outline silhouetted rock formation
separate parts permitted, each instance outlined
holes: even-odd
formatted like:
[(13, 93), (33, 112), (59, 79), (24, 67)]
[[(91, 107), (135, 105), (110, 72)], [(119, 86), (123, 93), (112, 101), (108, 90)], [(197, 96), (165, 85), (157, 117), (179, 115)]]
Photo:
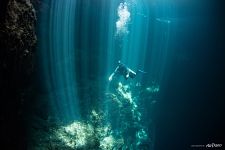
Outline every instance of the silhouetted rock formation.
[(35, 26), (36, 18), (35, 11), (32, 4), (31, 4), (30, 0), (1, 0), (0, 5), (1, 10), (0, 15), (0, 96), (1, 102), (0, 106), (1, 116), (0, 115), (1, 123), (1, 142), (8, 148), (15, 147), (18, 149), (23, 149), (24, 137), (25, 137), (24, 122), (23, 118), (24, 114), (24, 107), (26, 91), (29, 88), (33, 70), (33, 60), (34, 50), (36, 42)]

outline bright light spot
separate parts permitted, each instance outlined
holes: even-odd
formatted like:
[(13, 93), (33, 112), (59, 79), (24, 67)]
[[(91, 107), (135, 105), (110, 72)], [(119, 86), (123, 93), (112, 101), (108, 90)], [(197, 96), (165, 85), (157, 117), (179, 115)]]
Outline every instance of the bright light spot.
[(159, 85), (154, 85), (150, 87), (147, 87), (146, 89), (147, 91), (153, 93), (159, 92)]
[(96, 111), (94, 110), (91, 111), (92, 116), (97, 117), (98, 115)]
[(143, 129), (139, 130), (136, 134), (136, 136), (140, 139), (147, 139), (148, 136), (147, 135), (146, 131)]
[(94, 129), (91, 125), (82, 123), (80, 122), (75, 122), (67, 126), (65, 126), (59, 129), (56, 133), (60, 140), (62, 140), (65, 144), (66, 145), (72, 148), (77, 148), (85, 146), (89, 141), (88, 141), (92, 136), (93, 138), (94, 133)]
[(105, 150), (110, 149), (112, 149), (115, 142), (113, 137), (111, 135), (107, 137), (106, 137), (101, 141), (100, 142), (100, 148)]
[(144, 129), (140, 129), (136, 134), (136, 136), (138, 140), (137, 141), (137, 145), (139, 145), (144, 141), (148, 139), (148, 136), (145, 130)]
[(117, 9), (119, 18), (118, 21), (116, 23), (117, 32), (116, 32), (118, 35), (125, 34), (129, 33), (128, 28), (128, 26), (127, 25), (130, 20), (130, 13), (128, 9), (128, 5), (125, 1), (124, 3), (120, 3), (119, 7), (118, 5), (118, 11)]
[(124, 99), (127, 99), (131, 104), (133, 101), (132, 96), (130, 91), (126, 90), (128, 89), (128, 87), (126, 84), (125, 86), (121, 84), (123, 83), (119, 82), (118, 87), (117, 89), (120, 95), (123, 96)]

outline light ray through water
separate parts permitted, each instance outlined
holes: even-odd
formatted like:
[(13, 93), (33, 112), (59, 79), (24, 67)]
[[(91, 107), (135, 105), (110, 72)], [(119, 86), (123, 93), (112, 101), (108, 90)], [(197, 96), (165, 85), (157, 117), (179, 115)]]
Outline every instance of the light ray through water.
[[(50, 105), (51, 113), (65, 124), (75, 121), (88, 119), (95, 110), (98, 117), (98, 110), (104, 110), (108, 118), (101, 122), (110, 123), (110, 128), (121, 127), (120, 117), (113, 119), (109, 117), (113, 106), (105, 99), (112, 99), (119, 105), (116, 109), (120, 110), (123, 104), (130, 105), (126, 109), (131, 112), (130, 116), (137, 125), (137, 132), (133, 135), (136, 139), (136, 146), (148, 139), (147, 130), (142, 123), (142, 114), (138, 108), (140, 104), (138, 97), (131, 88), (138, 88), (144, 84), (154, 83), (158, 84), (163, 75), (163, 70), (166, 63), (168, 41), (169, 35), (169, 28), (168, 24), (160, 25), (153, 21), (157, 20), (151, 13), (155, 12), (149, 9), (150, 4), (146, 1), (139, 1), (127, 0), (123, 1), (89, 0), (54, 0), (46, 1), (49, 6), (49, 10), (41, 15), (41, 22), (39, 25), (40, 38), (40, 61), (41, 75), (43, 79), (42, 87), (45, 91), (42, 97), (46, 99)], [(114, 70), (119, 59), (135, 71), (139, 69), (147, 71), (147, 75), (133, 80), (123, 80), (117, 83), (118, 87), (114, 89), (114, 94), (110, 88), (111, 84), (108, 80), (109, 76)], [(156, 84), (157, 90), (149, 87), (144, 91), (148, 93), (158, 92), (160, 88)], [(76, 123), (74, 125), (80, 125), (84, 128), (90, 124)], [(117, 135), (122, 132), (118, 129), (111, 132)], [(165, 34), (161, 35), (163, 29)], [(130, 141), (124, 141), (126, 144)], [(59, 135), (64, 136), (61, 132)], [(160, 46), (156, 44), (160, 42)]]

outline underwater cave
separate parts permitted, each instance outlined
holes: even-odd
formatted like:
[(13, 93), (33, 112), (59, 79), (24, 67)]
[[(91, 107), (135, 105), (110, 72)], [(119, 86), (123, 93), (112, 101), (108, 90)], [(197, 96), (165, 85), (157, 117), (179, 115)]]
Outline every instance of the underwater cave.
[(224, 15), (222, 5), (219, 1), (201, 0), (197, 1), (191, 0), (86, 0), (0, 0), (0, 91), (1, 149), (42, 150), (177, 150), (205, 148), (223, 148), (225, 143), (223, 131), (224, 127), (225, 73), (224, 51), (225, 47), (224, 36)]

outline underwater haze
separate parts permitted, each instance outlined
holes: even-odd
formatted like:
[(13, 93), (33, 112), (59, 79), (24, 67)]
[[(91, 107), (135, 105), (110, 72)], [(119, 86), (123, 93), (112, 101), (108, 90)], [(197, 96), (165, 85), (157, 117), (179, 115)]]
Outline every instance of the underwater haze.
[[(37, 52), (37, 67), (36, 83), (38, 91), (36, 95), (37, 102), (35, 111), (30, 122), (35, 128), (30, 129), (30, 141), (29, 149), (55, 149), (68, 150), (72, 149), (87, 150), (176, 150), (192, 149), (194, 145), (204, 145), (212, 143), (222, 144), (223, 138), (217, 128), (221, 129), (224, 123), (218, 123), (223, 119), (221, 115), (224, 103), (221, 98), (223, 89), (220, 84), (223, 74), (219, 73), (224, 66), (221, 62), (224, 57), (214, 50), (216, 41), (213, 41), (212, 36), (217, 36), (216, 22), (217, 18), (212, 17), (216, 10), (215, 5), (209, 1), (165, 0), (41, 0), (38, 13), (37, 32), (38, 39)], [(212, 104), (216, 105), (217, 111), (210, 109)], [(207, 122), (209, 117), (212, 122)], [(217, 116), (212, 118), (209, 116)]]

